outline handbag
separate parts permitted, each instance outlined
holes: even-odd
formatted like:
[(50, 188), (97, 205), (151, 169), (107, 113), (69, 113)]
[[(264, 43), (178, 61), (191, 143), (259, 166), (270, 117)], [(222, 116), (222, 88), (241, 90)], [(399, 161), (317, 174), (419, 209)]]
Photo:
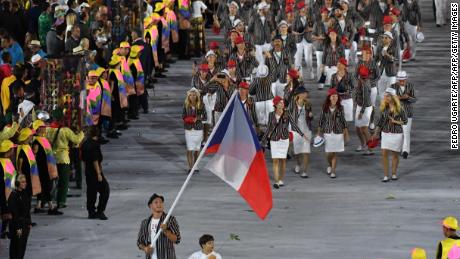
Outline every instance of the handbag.
[(321, 76), (318, 81), (319, 84), (324, 84), (326, 80), (326, 74), (325, 76), (324, 71), (321, 75)]

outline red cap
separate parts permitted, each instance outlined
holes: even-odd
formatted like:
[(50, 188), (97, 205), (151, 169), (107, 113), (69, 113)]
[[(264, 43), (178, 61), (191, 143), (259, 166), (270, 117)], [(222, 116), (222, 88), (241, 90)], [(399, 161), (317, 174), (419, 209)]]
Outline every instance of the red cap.
[(245, 89), (249, 89), (249, 83), (245, 81), (241, 81), (239, 84), (239, 87)]
[(292, 79), (297, 79), (299, 76), (299, 74), (297, 70), (295, 69), (289, 69), (288, 74)]
[(329, 11), (327, 7), (323, 7), (320, 9), (321, 13), (325, 13), (323, 12), (329, 13)]
[(362, 47), (362, 51), (367, 51), (371, 52), (373, 50), (370, 48), (371, 47), (366, 45)]
[(294, 5), (295, 4), (295, 0), (286, 0), (286, 6), (290, 5)]
[(333, 28), (329, 28), (327, 33), (328, 35), (332, 32), (336, 33), (337, 35), (337, 31)]
[(347, 60), (343, 57), (342, 56), (339, 60), (339, 63), (344, 64), (342, 65), (348, 66), (348, 64)]
[(213, 49), (218, 49), (219, 47), (219, 43), (215, 41), (211, 41), (209, 44), (209, 48), (215, 50)]
[(232, 59), (229, 59), (227, 63), (227, 67), (230, 68), (236, 67), (236, 61)]
[(359, 35), (361, 36), (365, 36), (366, 32), (366, 29), (363, 27), (362, 27), (358, 29)]
[(391, 9), (391, 13), (396, 16), (399, 16), (401, 12), (400, 11), (398, 8), (395, 7)]
[(283, 100), (283, 98), (279, 96), (275, 96), (275, 99), (274, 97), (273, 102), (274, 106), (276, 106), (279, 102)]
[(291, 13), (294, 11), (293, 7), (291, 6), (286, 6), (286, 10), (285, 8), (286, 14)]
[(240, 35), (236, 37), (235, 40), (235, 44), (244, 44), (245, 42), (243, 36)]
[(392, 24), (393, 22), (392, 18), (389, 16), (384, 16), (383, 18), (383, 22), (384, 26), (386, 24)]
[(306, 6), (304, 1), (301, 1), (297, 3), (297, 8), (300, 9), (304, 8)]
[(200, 66), (200, 71), (207, 71), (205, 72), (209, 71), (209, 68), (207, 63), (202, 63)]
[(330, 96), (336, 94), (337, 95), (338, 94), (336, 88), (330, 88), (328, 91), (328, 96)]
[(358, 73), (361, 78), (365, 79), (369, 77), (369, 70), (366, 66), (362, 65), (358, 68)]

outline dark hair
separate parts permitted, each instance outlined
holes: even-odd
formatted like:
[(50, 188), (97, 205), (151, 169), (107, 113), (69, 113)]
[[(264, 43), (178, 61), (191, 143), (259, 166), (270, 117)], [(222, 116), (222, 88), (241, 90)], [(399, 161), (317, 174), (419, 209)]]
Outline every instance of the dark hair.
[(11, 53), (10, 55), (9, 51), (5, 51), (3, 52), (1, 57), (4, 63), (10, 63), (11, 61)]
[(45, 12), (46, 12), (46, 11), (50, 6), (51, 5), (47, 2), (44, 2), (42, 5), (42, 11)]
[(65, 32), (66, 28), (66, 24), (64, 23), (61, 24), (57, 26), (56, 27), (56, 31), (57, 35), (61, 35)]
[[(331, 102), (330, 101), (330, 95), (327, 96), (322, 108), (323, 108), (323, 112), (328, 112), (328, 110), (330, 107)], [(341, 104), (341, 99), (339, 94), (337, 94), (338, 98), (336, 105), (336, 107), (338, 110), (342, 110), (343, 108), (343, 106)]]
[(206, 243), (210, 241), (214, 241), (214, 237), (212, 235), (208, 234), (205, 234), (201, 236), (199, 240), (200, 247), (203, 247)]
[(99, 129), (97, 125), (92, 125), (94, 126), (89, 126), (87, 130), (87, 134), (88, 138), (90, 138), (95, 137), (99, 135)]
[(150, 205), (155, 199), (159, 198), (163, 201), (161, 202), (164, 202), (164, 197), (155, 193), (149, 198), (148, 205), (149, 207)]
[(19, 63), (20, 64), (16, 64), (13, 69), (13, 74), (16, 78), (21, 79), (23, 76), (25, 72), (25, 68), (24, 65)]

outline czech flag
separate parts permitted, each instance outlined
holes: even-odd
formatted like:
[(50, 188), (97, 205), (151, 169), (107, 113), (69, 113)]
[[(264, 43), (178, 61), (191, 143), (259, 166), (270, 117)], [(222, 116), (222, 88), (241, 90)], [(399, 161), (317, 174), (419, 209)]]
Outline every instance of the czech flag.
[(215, 174), (237, 191), (242, 196), (257, 215), (263, 220), (268, 214), (272, 207), (273, 202), (268, 173), (265, 162), (265, 157), (252, 124), (250, 121), (238, 94), (235, 92), (229, 101), (212, 135), (206, 150), (206, 154), (215, 154), (205, 167)]

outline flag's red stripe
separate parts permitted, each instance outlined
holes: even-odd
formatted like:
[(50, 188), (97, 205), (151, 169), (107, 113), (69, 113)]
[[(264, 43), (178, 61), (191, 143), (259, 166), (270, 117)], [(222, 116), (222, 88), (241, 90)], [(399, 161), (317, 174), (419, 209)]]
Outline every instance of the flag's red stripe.
[(210, 146), (206, 149), (205, 154), (212, 154), (217, 153), (218, 149), (219, 151), (220, 144), (221, 143)]
[(247, 174), (239, 190), (238, 191), (242, 197), (243, 197), (258, 216), (263, 220), (265, 219), (272, 207), (272, 195), (268, 173), (265, 163), (265, 159), (263, 151), (258, 151), (252, 162)]

